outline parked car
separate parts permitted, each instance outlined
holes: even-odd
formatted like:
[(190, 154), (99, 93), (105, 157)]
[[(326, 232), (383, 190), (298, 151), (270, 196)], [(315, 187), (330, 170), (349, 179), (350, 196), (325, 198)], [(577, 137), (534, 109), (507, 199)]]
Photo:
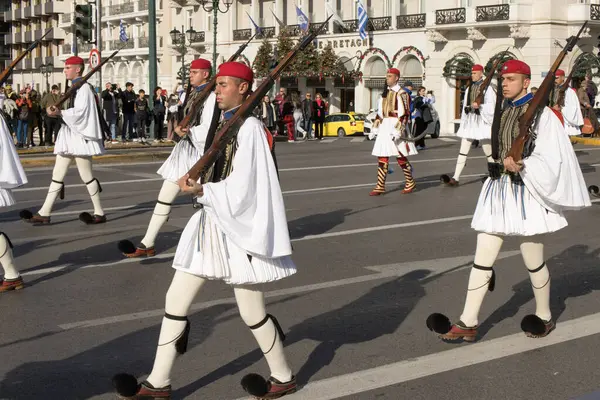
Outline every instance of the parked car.
[[(335, 113), (325, 116), (323, 136), (333, 136), (342, 137), (352, 135), (362, 135), (364, 132), (364, 126), (366, 115), (352, 112), (347, 113)], [(315, 127), (313, 123), (313, 133), (315, 129)]]
[[(440, 134), (440, 125), (439, 116), (434, 106), (430, 104), (426, 104), (430, 109), (433, 121), (427, 125), (426, 132), (429, 135), (433, 138), (438, 138)], [(376, 117), (376, 110), (371, 109), (369, 113), (366, 118), (364, 125), (364, 129), (365, 135), (368, 135), (371, 131), (374, 122)]]

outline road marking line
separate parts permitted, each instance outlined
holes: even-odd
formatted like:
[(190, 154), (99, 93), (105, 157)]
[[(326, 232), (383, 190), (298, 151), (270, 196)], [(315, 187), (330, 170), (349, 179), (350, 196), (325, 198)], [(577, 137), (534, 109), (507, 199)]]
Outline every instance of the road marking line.
[(445, 142), (456, 142), (457, 140), (456, 138), (444, 137), (439, 137), (438, 140)]
[(327, 139), (323, 139), (319, 142), (324, 143), (330, 143), (334, 142), (338, 140), (336, 137), (336, 139), (332, 139), (331, 138)]
[[(289, 400), (331, 400), (419, 379), (442, 373), (488, 362), (579, 339), (600, 333), (600, 313), (596, 313), (557, 324), (556, 329), (547, 338), (537, 339), (527, 338), (523, 333), (519, 333), (490, 340), (484, 340), (478, 343), (460, 346), (452, 349), (415, 358), (317, 381), (311, 382), (302, 388), (295, 394), (289, 395)], [(246, 400), (250, 397), (244, 397), (237, 400)]]
[(349, 141), (352, 143), (361, 143), (365, 141), (366, 139), (366, 137), (362, 137), (358, 138), (353, 138)]
[[(433, 272), (424, 279), (428, 279), (450, 271), (456, 271), (468, 268), (473, 261), (474, 255), (409, 262), (364, 267), (377, 273), (330, 281), (265, 292), (265, 297), (269, 298), (297, 294), (366, 282), (387, 278), (401, 276), (409, 272), (422, 269), (427, 269)], [(59, 325), (60, 328), (66, 330), (70, 329), (91, 327), (155, 317), (160, 317), (164, 315), (164, 308), (133, 313)], [(219, 299), (193, 304), (191, 310), (196, 311), (220, 304), (235, 304), (235, 297)], [(501, 252), (498, 256), (498, 260), (515, 256), (520, 254), (519, 250)]]

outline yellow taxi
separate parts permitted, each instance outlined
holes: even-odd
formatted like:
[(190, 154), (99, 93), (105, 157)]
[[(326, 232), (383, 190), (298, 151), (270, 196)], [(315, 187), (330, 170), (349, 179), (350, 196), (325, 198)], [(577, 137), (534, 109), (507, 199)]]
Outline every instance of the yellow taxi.
[[(366, 118), (366, 114), (359, 114), (352, 112), (347, 113), (335, 113), (325, 116), (323, 136), (330, 136), (343, 137), (349, 135), (364, 135), (364, 123)], [(313, 132), (315, 132), (315, 126), (313, 122)]]

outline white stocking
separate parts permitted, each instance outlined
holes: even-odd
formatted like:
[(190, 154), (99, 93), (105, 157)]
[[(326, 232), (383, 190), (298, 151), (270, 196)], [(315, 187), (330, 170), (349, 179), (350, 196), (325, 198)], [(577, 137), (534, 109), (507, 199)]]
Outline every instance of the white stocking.
[(477, 244), (474, 262), (474, 266), (471, 271), (469, 279), (468, 288), (464, 309), (460, 319), (466, 326), (471, 327), (478, 325), (478, 315), (485, 296), (488, 290), (493, 273), (492, 268), (501, 248), (503, 241), (501, 237), (484, 233), (479, 233), (477, 239)]
[(156, 355), (152, 371), (147, 380), (150, 384), (156, 388), (161, 388), (170, 384), (170, 375), (175, 360), (178, 353), (176, 347), (177, 341), (185, 335), (187, 324), (187, 316), (192, 303), (206, 279), (178, 270), (175, 275), (166, 295), (165, 316), (162, 322)]
[(42, 207), (38, 212), (39, 215), (47, 217), (51, 214), (54, 203), (59, 195), (64, 186), (64, 178), (68, 171), (69, 166), (72, 160), (72, 157), (66, 157), (59, 154), (56, 156), (56, 160), (52, 175), (52, 179), (46, 199)]
[(523, 241), (520, 246), (523, 259), (526, 266), (529, 272), (531, 282), (536, 302), (536, 315), (544, 321), (548, 321), (551, 319), (550, 302), (550, 274), (544, 260), (543, 249), (543, 243), (528, 236), (527, 241)]
[(156, 205), (150, 222), (145, 235), (141, 242), (148, 248), (154, 247), (155, 241), (159, 231), (168, 220), (172, 205), (180, 190), (177, 184), (167, 180), (165, 180), (159, 193), (158, 197), (158, 201)]
[(458, 157), (454, 175), (453, 178), (457, 181), (459, 181), (462, 172), (466, 164), (467, 158), (472, 144), (472, 140), (463, 138), (461, 144)]
[(4, 279), (15, 279), (19, 277), (19, 274), (15, 267), (14, 262), (13, 254), (9, 240), (5, 234), (0, 232), (0, 263), (4, 270)]
[(76, 164), (81, 178), (86, 185), (92, 201), (94, 208), (94, 215), (103, 216), (104, 212), (101, 205), (100, 196), (100, 184), (97, 179), (93, 178), (92, 167), (92, 157), (75, 157)]
[(486, 141), (481, 141), (482, 149), (486, 158), (488, 163), (493, 163), (494, 161), (492, 157), (492, 151), (491, 144), (489, 140), (484, 140)]
[(271, 372), (271, 376), (281, 382), (289, 382), (292, 377), (292, 372), (288, 364), (285, 356), (281, 337), (275, 324), (273, 318), (267, 315), (264, 300), (264, 296), (261, 291), (242, 287), (236, 287), (234, 291), (240, 314), (244, 322), (249, 326), (263, 353), (269, 366)]

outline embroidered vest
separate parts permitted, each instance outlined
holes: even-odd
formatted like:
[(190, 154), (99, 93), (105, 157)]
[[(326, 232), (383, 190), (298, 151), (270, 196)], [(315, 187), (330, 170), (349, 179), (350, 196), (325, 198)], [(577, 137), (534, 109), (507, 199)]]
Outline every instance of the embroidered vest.
[[(525, 113), (529, 106), (529, 102), (524, 103), (524, 104), (516, 106), (507, 105), (501, 115), (499, 135), (499, 159), (495, 160), (496, 162), (503, 163), (503, 162), (511, 148), (513, 142), (519, 134), (519, 118)], [(535, 136), (531, 138), (535, 141)]]

